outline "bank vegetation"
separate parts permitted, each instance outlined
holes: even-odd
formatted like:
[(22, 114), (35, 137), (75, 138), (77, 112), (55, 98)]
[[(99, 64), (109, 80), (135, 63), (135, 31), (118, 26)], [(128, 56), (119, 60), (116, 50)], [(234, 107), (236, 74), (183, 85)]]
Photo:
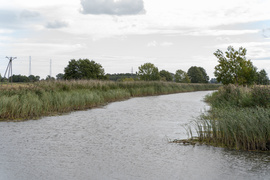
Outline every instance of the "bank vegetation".
[(0, 119), (3, 121), (15, 121), (31, 119), (36, 119), (44, 116), (60, 114), (78, 110), (87, 109), (103, 105), (110, 102), (122, 100), (134, 97), (167, 94), (175, 93), (217, 89), (221, 85), (211, 84), (187, 84), (168, 82), (155, 81), (147, 82), (142, 81), (120, 82), (107, 81), (89, 80), (76, 80), (71, 81), (42, 81), (26, 84), (0, 86)]
[(202, 115), (201, 118), (195, 121), (195, 126), (197, 130), (197, 138), (193, 137), (192, 139), (201, 143), (205, 143), (211, 145), (225, 147), (232, 149), (243, 150), (270, 151), (270, 86), (260, 86), (246, 87), (233, 85), (229, 85), (220, 88), (218, 91), (206, 97), (206, 101), (211, 105), (210, 111)]

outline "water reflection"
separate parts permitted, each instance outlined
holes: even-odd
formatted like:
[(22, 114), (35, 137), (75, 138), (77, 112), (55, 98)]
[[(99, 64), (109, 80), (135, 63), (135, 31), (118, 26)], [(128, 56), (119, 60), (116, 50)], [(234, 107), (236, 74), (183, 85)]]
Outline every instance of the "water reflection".
[(125, 101), (113, 103), (101, 108), (71, 113), (72, 114), (56, 117), (47, 117), (40, 120), (15, 123), (0, 122), (0, 129), (0, 180), (33, 179), (101, 179), (268, 179), (270, 167), (269, 154), (249, 152), (232, 151), (206, 146), (187, 146), (168, 143), (167, 139), (186, 138), (186, 132), (182, 125), (190, 122), (208, 106), (201, 99), (209, 92), (195, 92), (151, 97), (135, 98)]

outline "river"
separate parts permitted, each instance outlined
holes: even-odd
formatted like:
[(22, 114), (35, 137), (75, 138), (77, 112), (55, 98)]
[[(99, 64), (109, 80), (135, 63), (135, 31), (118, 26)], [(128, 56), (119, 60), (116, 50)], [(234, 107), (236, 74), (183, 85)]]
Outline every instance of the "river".
[(168, 140), (187, 138), (187, 134), (184, 125), (189, 124), (208, 107), (202, 100), (209, 91), (196, 92), (157, 96), (134, 98), (124, 101), (111, 103), (103, 107), (84, 111), (79, 111), (60, 116), (47, 117), (37, 120), (32, 120), (21, 122), (0, 122), (0, 180), (112, 180), (164, 180), (177, 180), (186, 179), (190, 180), (235, 179), (270, 179), (270, 153), (264, 153), (236, 151), (202, 145), (197, 146), (168, 143)]

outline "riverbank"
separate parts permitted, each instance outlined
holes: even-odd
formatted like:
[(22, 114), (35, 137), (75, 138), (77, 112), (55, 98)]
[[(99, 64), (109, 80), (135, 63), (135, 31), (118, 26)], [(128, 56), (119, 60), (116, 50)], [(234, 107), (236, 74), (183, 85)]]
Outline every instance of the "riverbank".
[[(243, 87), (239, 86), (229, 85), (221, 88), (216, 92), (206, 97), (206, 101), (212, 106), (208, 113), (202, 115), (200, 119), (196, 120), (195, 124), (197, 131), (197, 138), (193, 138), (195, 141), (215, 146), (224, 147), (232, 149), (254, 151), (270, 151), (270, 86), (265, 86)], [(191, 137), (191, 142), (193, 141)]]
[(186, 84), (163, 82), (145, 82), (141, 81), (129, 82), (95, 81), (90, 81), (82, 80), (80, 81), (43, 81), (20, 86), (21, 85), (11, 86), (1, 86), (0, 91), (0, 121), (18, 121), (30, 119), (37, 119), (43, 116), (46, 116), (65, 113), (77, 110), (83, 110), (103, 105), (110, 102), (118, 101), (134, 97), (158, 95), (185, 92), (208, 90), (216, 90), (221, 85), (211, 84)]

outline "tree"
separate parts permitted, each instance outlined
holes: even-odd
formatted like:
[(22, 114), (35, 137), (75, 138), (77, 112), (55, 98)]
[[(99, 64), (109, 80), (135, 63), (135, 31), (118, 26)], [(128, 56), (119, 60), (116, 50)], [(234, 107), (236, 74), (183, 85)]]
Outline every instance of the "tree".
[(173, 77), (171, 73), (165, 70), (161, 70), (163, 71), (160, 71), (160, 77), (165, 80), (168, 81), (172, 81), (173, 79)]
[(245, 55), (246, 55), (247, 50), (241, 46), (237, 52), (232, 46), (228, 46), (226, 53), (225, 51), (226, 56), (225, 57), (222, 51), (218, 49), (214, 54), (218, 59), (219, 64), (215, 67), (214, 75), (216, 76), (218, 82), (222, 82), (224, 84), (228, 84), (233, 83), (231, 84), (248, 85), (254, 83), (256, 76), (256, 67), (254, 67), (251, 61), (246, 59)]
[(151, 81), (160, 80), (160, 75), (157, 67), (153, 66), (155, 65), (150, 63), (146, 63), (144, 64), (139, 67), (139, 71), (138, 74), (140, 78), (140, 80)]
[(56, 79), (59, 80), (63, 80), (64, 78), (64, 74), (62, 73), (60, 73), (56, 75)]
[(49, 75), (47, 75), (46, 80), (50, 81), (54, 81), (55, 79), (55, 78)]
[(269, 79), (265, 70), (264, 69), (258, 72), (256, 72), (256, 84), (266, 85), (269, 84)]
[(12, 81), (15, 82), (29, 82), (29, 78), (27, 76), (23, 75), (13, 75), (12, 77)]
[(64, 70), (65, 74), (64, 75), (64, 79), (106, 79), (106, 77), (104, 73), (104, 70), (101, 65), (92, 60), (91, 61), (87, 59), (80, 59), (76, 61), (75, 59), (72, 59)]
[(175, 77), (175, 82), (184, 83), (190, 83), (191, 81), (188, 76), (188, 75), (185, 71), (178, 69), (180, 70), (177, 70), (174, 77)]
[(28, 77), (31, 82), (36, 82), (40, 80), (40, 76), (37, 76), (32, 75), (28, 76)]
[(189, 68), (187, 73), (191, 81), (191, 83), (208, 83), (209, 79), (209, 75), (208, 77), (207, 74), (204, 68), (195, 66), (193, 66)]
[(210, 83), (214, 84), (218, 83), (216, 78), (211, 78)]

